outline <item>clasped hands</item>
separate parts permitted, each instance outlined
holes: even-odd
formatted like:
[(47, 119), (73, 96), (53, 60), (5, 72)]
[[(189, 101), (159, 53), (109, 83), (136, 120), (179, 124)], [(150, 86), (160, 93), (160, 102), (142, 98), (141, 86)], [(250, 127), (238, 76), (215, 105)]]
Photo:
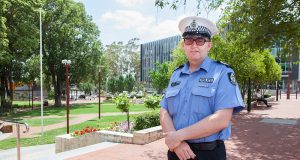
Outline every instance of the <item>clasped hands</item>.
[(189, 146), (185, 141), (181, 140), (180, 135), (175, 131), (171, 131), (163, 134), (165, 137), (165, 143), (168, 147), (171, 152), (175, 152), (179, 159), (181, 160), (194, 159), (196, 156)]

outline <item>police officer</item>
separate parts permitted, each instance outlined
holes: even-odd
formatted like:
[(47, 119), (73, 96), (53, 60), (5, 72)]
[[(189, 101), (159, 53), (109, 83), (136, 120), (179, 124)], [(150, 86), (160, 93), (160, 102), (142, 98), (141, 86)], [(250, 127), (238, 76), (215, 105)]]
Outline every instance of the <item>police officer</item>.
[(165, 144), (169, 147), (168, 156), (168, 160), (184, 160), (188, 159), (207, 160), (226, 160), (226, 155), (224, 141), (230, 137), (231, 127), (230, 121), (233, 114), (242, 110), (244, 105), (237, 82), (236, 83), (234, 71), (227, 65), (217, 61), (211, 60), (207, 55), (212, 46), (211, 37), (218, 33), (216, 25), (209, 20), (204, 18), (194, 16), (182, 19), (179, 23), (179, 29), (182, 33), (183, 40), (182, 47), (185, 52), (188, 62), (174, 71), (172, 75), (168, 86), (161, 102), (160, 121), (165, 137)]

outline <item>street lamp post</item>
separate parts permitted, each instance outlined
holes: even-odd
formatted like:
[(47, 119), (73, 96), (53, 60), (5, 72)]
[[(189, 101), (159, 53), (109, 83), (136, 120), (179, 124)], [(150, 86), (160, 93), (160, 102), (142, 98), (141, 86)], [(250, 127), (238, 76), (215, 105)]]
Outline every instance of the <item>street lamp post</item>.
[(67, 95), (66, 100), (66, 107), (67, 123), (67, 134), (69, 134), (69, 81), (68, 72), (69, 66), (71, 63), (71, 61), (69, 60), (64, 59), (63, 61), (62, 59), (62, 63), (65, 65), (66, 69), (66, 97)]
[(292, 55), (288, 54), (289, 58), (288, 56), (289, 60), (288, 66), (289, 65), (288, 69), (288, 73), (287, 86), (287, 99), (290, 99), (290, 86), (291, 76), (290, 78), (291, 74), (290, 76), (292, 70), (291, 66), (292, 68), (291, 63), (291, 56)]
[(99, 71), (99, 75), (98, 79), (99, 83), (99, 92), (98, 90), (99, 94), (99, 103), (98, 114), (99, 120), (101, 117), (101, 103), (100, 105), (101, 101), (101, 71)]

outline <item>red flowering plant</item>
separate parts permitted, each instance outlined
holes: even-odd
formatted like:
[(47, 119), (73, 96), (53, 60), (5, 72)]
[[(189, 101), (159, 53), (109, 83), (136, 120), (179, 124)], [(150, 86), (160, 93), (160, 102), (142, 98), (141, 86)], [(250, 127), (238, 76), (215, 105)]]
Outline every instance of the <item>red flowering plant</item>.
[(98, 131), (99, 129), (88, 126), (86, 127), (81, 130), (75, 130), (71, 135), (75, 137), (78, 136), (83, 135), (87, 133), (90, 133)]

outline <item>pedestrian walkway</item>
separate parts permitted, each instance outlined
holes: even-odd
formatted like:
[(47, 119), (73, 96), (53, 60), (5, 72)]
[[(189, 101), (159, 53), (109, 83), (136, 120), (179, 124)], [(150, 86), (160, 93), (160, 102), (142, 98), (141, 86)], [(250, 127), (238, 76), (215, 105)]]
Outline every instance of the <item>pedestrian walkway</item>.
[[(233, 118), (232, 137), (230, 140), (226, 141), (228, 160), (280, 160), (284, 159), (293, 160), (299, 160), (300, 158), (300, 99), (296, 100), (296, 99), (287, 100), (282, 95), (282, 99), (278, 102), (272, 102), (273, 107), (269, 108), (265, 107), (253, 108), (252, 112), (248, 114), (246, 110), (237, 115)], [(144, 145), (121, 144), (111, 147), (94, 151), (67, 159), (68, 160), (126, 160), (137, 160), (141, 159), (146, 160), (159, 160), (166, 159), (167, 148), (164, 143), (164, 139), (163, 139)], [(293, 120), (297, 123), (287, 124), (279, 123), (278, 119), (285, 120)], [(268, 118), (271, 123), (262, 121), (262, 120)]]

